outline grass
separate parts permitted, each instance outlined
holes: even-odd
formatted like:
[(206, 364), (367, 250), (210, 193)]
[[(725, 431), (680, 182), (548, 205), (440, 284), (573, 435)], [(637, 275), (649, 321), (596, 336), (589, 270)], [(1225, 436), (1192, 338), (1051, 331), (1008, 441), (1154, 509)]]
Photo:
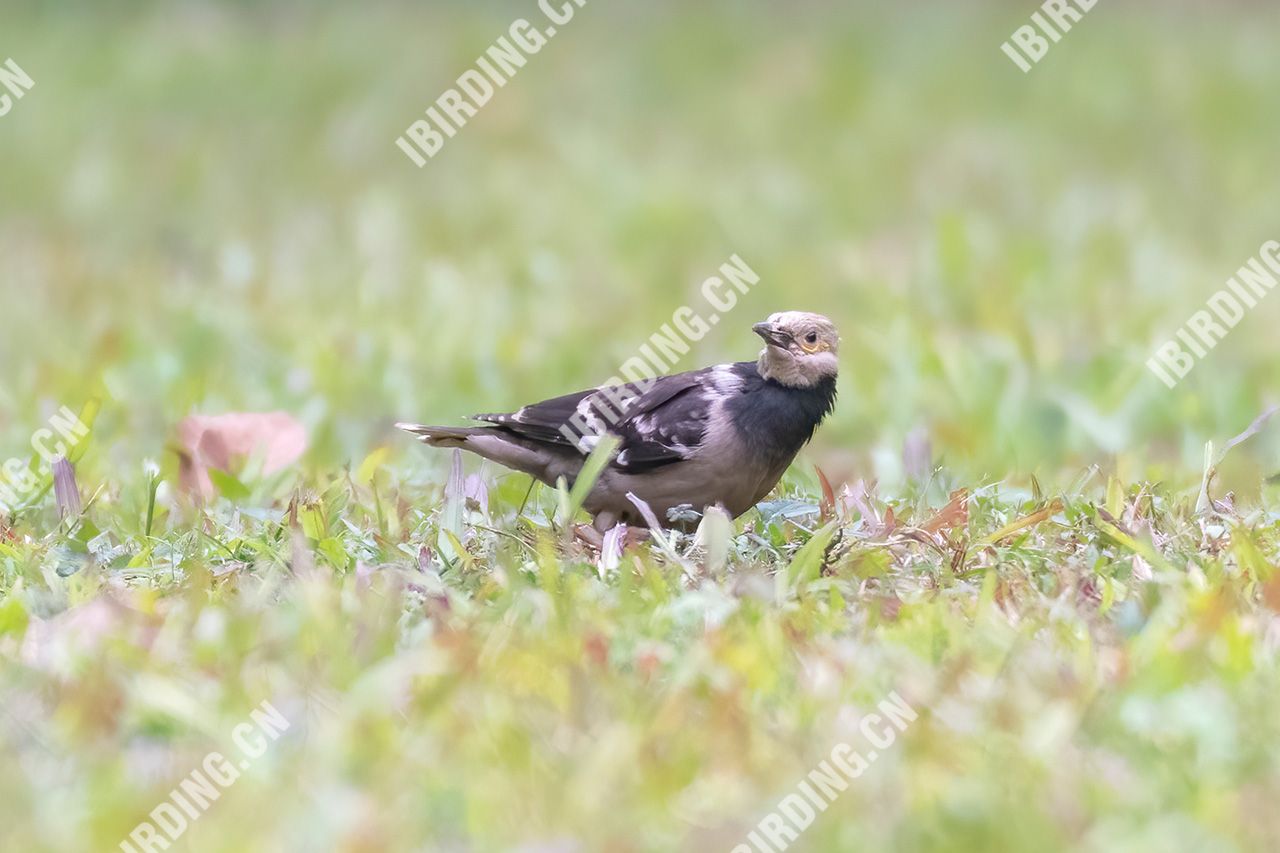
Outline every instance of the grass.
[[(24, 1), (5, 11), (3, 47), (37, 82), (0, 122), (0, 458), (29, 457), (31, 436), (62, 406), (93, 411), (92, 433), (73, 454), (84, 510), (60, 519), (50, 475), (0, 526), (0, 842), (4, 849), (119, 849), (118, 844), (212, 750), (236, 755), (232, 731), (268, 700), (291, 726), (181, 838), (190, 850), (730, 850), (841, 740), (866, 748), (856, 722), (895, 690), (920, 716), (802, 836), (797, 850), (1273, 849), (1277, 846), (1280, 497), (1274, 477), (1280, 432), (1273, 424), (1221, 454), (1275, 399), (1274, 304), (1262, 302), (1176, 390), (1167, 390), (1142, 364), (1266, 240), (1276, 236), (1270, 166), (1278, 119), (1269, 106), (1280, 64), (1264, 37), (1277, 13), (1247, 5), (1096, 8), (1026, 76), (998, 48), (1031, 11), (1018, 4), (797, 6), (782, 24), (769, 6), (728, 3), (590, 5), (422, 171), (392, 141), (517, 14), (502, 5), (101, 4), (75, 13)], [(778, 309), (823, 310), (844, 332), (838, 409), (773, 497), (732, 525), (628, 550), (614, 568), (565, 535), (562, 495), (505, 472), (416, 447), (389, 427), (397, 419), (449, 422), (601, 381), (735, 252), (763, 278), (682, 366), (752, 356), (751, 323)], [(279, 473), (219, 478), (217, 499), (193, 508), (178, 489), (175, 424), (189, 413), (290, 410), (311, 434), (305, 457)]]

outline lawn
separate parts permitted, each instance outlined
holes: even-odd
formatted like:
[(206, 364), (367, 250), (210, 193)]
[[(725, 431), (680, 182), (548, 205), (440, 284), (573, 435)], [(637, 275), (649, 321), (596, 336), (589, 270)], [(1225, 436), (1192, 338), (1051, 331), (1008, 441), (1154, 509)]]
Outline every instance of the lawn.
[[(592, 0), (421, 169), (394, 142), (515, 19), (543, 14), (531, 3), (96, 3), (85, 9), (17, 0), (0, 13), (0, 63), (12, 57), (36, 84), (0, 118), (0, 560), (0, 850), (148, 850), (133, 831), (195, 771), (226, 780), (187, 823), (173, 850), (639, 851), (764, 849), (761, 823), (844, 743), (868, 762), (794, 840), (791, 850), (1273, 850), (1280, 847), (1280, 434), (1276, 296), (1260, 302), (1171, 390), (1144, 363), (1280, 229), (1273, 178), (1280, 11), (1256, 3), (1099, 3), (1025, 75), (999, 48), (1036, 4), (659, 2), (628, 5)], [(567, 495), (495, 466), (412, 443), (395, 421), (453, 422), (603, 382), (734, 254), (761, 277), (677, 368), (755, 358), (754, 322), (787, 308), (827, 313), (843, 333), (837, 409), (768, 500), (731, 524), (654, 538), (610, 560), (573, 536)], [(263, 450), (212, 478), (201, 501), (182, 467), (184, 418), (286, 411), (305, 435), (305, 452), (277, 467)], [(58, 477), (32, 441), (70, 413), (89, 429), (65, 438)], [(889, 739), (863, 722), (889, 700), (911, 708)]]

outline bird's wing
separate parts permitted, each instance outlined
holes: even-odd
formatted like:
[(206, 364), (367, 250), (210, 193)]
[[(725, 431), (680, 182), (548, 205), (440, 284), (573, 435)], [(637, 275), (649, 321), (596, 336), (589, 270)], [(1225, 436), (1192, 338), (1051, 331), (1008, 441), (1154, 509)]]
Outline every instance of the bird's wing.
[[(612, 466), (629, 473), (635, 473), (687, 458), (702, 445), (712, 407), (724, 394), (712, 372), (718, 368), (708, 369), (661, 377), (640, 385), (635, 383), (604, 389), (592, 389), (529, 405), (512, 414), (477, 415), (475, 419), (492, 423), (528, 439), (588, 451), (592, 445), (590, 436), (610, 432), (622, 440)], [(587, 436), (587, 444), (580, 446), (575, 440), (582, 435)], [(608, 416), (621, 410), (620, 416)]]
[(706, 382), (706, 371), (696, 371), (660, 379), (655, 386), (639, 396), (627, 409), (626, 416), (609, 430), (622, 440), (612, 465), (631, 474), (689, 458), (703, 444), (713, 399), (714, 387)]

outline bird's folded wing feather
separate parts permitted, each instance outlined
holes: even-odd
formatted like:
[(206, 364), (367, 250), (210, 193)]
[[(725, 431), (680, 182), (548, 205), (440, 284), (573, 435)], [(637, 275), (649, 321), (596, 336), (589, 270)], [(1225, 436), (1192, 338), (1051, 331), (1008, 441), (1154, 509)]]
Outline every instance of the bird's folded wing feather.
[[(706, 370), (661, 377), (646, 383), (647, 388), (632, 383), (607, 390), (591, 389), (529, 405), (512, 414), (476, 415), (476, 419), (497, 425), (524, 438), (549, 444), (576, 447), (575, 438), (580, 435), (612, 433), (622, 439), (612, 466), (633, 473), (689, 458), (703, 443), (710, 411), (718, 396), (715, 386), (707, 381)], [(621, 415), (609, 416), (621, 409)]]

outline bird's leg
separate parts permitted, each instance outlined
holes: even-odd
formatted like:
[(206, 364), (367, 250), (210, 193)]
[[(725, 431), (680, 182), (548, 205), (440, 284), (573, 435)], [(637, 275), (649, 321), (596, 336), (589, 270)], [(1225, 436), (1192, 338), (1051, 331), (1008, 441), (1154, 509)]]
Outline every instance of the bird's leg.
[(577, 524), (574, 528), (575, 537), (586, 544), (596, 549), (597, 551), (602, 550), (604, 544), (602, 535), (593, 525)]
[(628, 527), (623, 540), (623, 548), (624, 552), (630, 548), (644, 543), (650, 541), (650, 528), (641, 526), (642, 527)]
[(618, 515), (611, 513), (596, 516), (595, 529), (607, 535), (609, 531), (615, 531), (618, 525), (622, 523), (622, 530), (618, 545), (619, 551), (624, 553), (634, 547), (649, 541), (651, 534), (650, 529), (643, 525), (637, 526), (621, 522)]
[(603, 549), (604, 543), (604, 535), (617, 524), (618, 518), (616, 514), (609, 512), (602, 512), (594, 516), (592, 525), (575, 525), (575, 534), (580, 540), (592, 546), (598, 551)]

